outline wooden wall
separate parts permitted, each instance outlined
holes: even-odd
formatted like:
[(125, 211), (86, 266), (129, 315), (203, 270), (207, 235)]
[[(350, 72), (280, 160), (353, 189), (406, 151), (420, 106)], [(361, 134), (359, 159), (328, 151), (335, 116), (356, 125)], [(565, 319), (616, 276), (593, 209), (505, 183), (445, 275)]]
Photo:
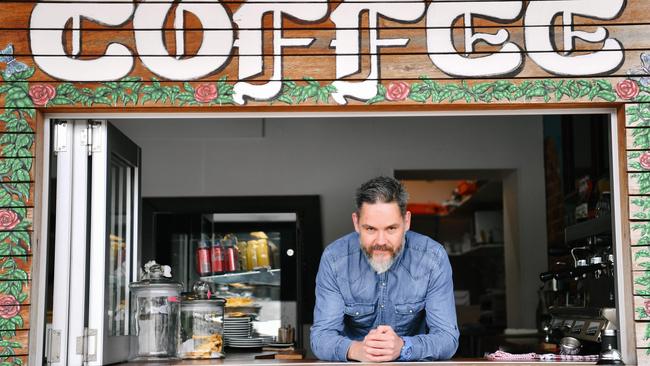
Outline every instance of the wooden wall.
[[(488, 17), (474, 16), (474, 32), (494, 33), (501, 28), (509, 32), (509, 41), (521, 48), (522, 64), (509, 74), (464, 77), (443, 72), (430, 59), (427, 48), (427, 31), (433, 29), (426, 16), (436, 13), (430, 8), (445, 6), (449, 1), (427, 2), (417, 20), (400, 22), (389, 19), (418, 12), (419, 1), (367, 2), (374, 9), (389, 4), (397, 5), (375, 20), (364, 13), (359, 30), (360, 47), (348, 61), (360, 60), (360, 72), (346, 77), (346, 81), (370, 80), (370, 97), (346, 98), (344, 104), (334, 99), (337, 88), (337, 54), (329, 44), (345, 26), (333, 22), (332, 16), (344, 1), (307, 4), (324, 16), (309, 22), (286, 16), (275, 22), (271, 13), (263, 16), (261, 37), (264, 72), (245, 80), (253, 84), (264, 84), (273, 78), (274, 62), (273, 27), (283, 27), (282, 38), (311, 37), (315, 39), (309, 47), (286, 47), (282, 49), (281, 90), (270, 98), (235, 101), (235, 86), (242, 81), (238, 49), (233, 47), (222, 66), (213, 72), (194, 80), (171, 80), (150, 70), (139, 57), (166, 55), (139, 55), (134, 33), (134, 17), (115, 27), (80, 18), (81, 53), (77, 60), (92, 60), (102, 56), (111, 42), (117, 42), (127, 47), (130, 53), (113, 59), (133, 58), (133, 68), (115, 80), (93, 80), (86, 77), (61, 79), (42, 69), (34, 60), (48, 55), (33, 52), (44, 45), (30, 25), (36, 8), (43, 2), (8, 0), (0, 5), (0, 68), (2, 78), (0, 85), (0, 253), (0, 365), (26, 363), (28, 355), (28, 346), (34, 213), (42, 204), (35, 189), (35, 167), (42, 157), (35, 152), (36, 112), (99, 111), (123, 112), (157, 111), (217, 112), (256, 111), (332, 111), (439, 110), (586, 107), (624, 107), (621, 146), (621, 175), (627, 191), (623, 191), (625, 247), (633, 280), (628, 286), (629, 312), (634, 314), (635, 341), (639, 363), (650, 363), (650, 77), (650, 55), (644, 65), (644, 54), (650, 52), (650, 1), (630, 0), (622, 4), (620, 13), (600, 19), (578, 14), (611, 5), (615, 0), (544, 1), (544, 6), (574, 8), (573, 29), (592, 33), (604, 26), (609, 38), (618, 40), (624, 49), (622, 63), (604, 73), (579, 75), (592, 66), (587, 61), (570, 69), (571, 73), (549, 72), (533, 59), (536, 54), (562, 54), (563, 17), (555, 17), (551, 25), (555, 50), (527, 48), (526, 30), (543, 26), (525, 21), (529, 9), (540, 6), (540, 0), (522, 2), (520, 12), (509, 21), (498, 21)], [(500, 50), (501, 46), (481, 42), (471, 51), (464, 50), (464, 32), (469, 26), (461, 18), (455, 20), (449, 34), (459, 52), (473, 59)], [(201, 23), (195, 14), (185, 13), (185, 54), (198, 53), (204, 35)], [(371, 75), (373, 49), (368, 35), (378, 28), (380, 39), (409, 38), (407, 46), (380, 48), (376, 75)], [(176, 51), (174, 17), (170, 14), (163, 23), (164, 30), (158, 33), (170, 54)], [(605, 45), (604, 39), (594, 42), (576, 41), (570, 57), (597, 52)], [(66, 54), (72, 53), (75, 21), (66, 22), (61, 42)], [(230, 15), (236, 14), (246, 1), (226, 0), (221, 2)], [(73, 12), (95, 2), (58, 3)], [(232, 23), (226, 25), (236, 39), (242, 32), (261, 28), (237, 27)], [(57, 31), (57, 27), (38, 29), (43, 34)], [(44, 16), (54, 19), (59, 12), (56, 8)], [(514, 1), (492, 1), (495, 6)], [(489, 62), (476, 68), (495, 66)], [(107, 70), (96, 69), (98, 77)]]

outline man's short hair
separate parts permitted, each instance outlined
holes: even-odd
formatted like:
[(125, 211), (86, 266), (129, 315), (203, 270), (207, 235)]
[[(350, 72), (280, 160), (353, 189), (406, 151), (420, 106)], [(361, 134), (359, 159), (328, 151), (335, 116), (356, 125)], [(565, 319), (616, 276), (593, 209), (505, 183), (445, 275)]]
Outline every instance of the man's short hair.
[(408, 197), (408, 193), (402, 184), (397, 180), (391, 177), (380, 176), (372, 179), (362, 184), (357, 190), (355, 195), (356, 211), (358, 216), (363, 203), (374, 204), (378, 202), (387, 203), (397, 202), (402, 216), (405, 216)]

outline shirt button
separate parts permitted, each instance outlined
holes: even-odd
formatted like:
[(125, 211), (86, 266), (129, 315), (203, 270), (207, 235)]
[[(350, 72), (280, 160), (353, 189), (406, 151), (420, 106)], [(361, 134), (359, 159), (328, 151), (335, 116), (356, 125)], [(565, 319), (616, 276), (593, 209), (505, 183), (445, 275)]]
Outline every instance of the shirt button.
[(384, 308), (384, 304), (381, 304), (380, 307), (383, 308)]
[(384, 282), (382, 282), (381, 285), (384, 286), (387, 284)]
[(410, 313), (414, 312), (412, 311), (414, 310), (409, 310)]
[(359, 312), (356, 312), (355, 315), (359, 315)]

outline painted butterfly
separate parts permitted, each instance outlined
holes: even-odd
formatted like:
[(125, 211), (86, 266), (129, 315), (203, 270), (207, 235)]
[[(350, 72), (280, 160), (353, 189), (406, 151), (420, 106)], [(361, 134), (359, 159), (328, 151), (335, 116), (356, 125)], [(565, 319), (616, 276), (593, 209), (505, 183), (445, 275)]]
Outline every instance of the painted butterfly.
[(6, 67), (4, 73), (5, 76), (8, 77), (16, 73), (24, 71), (28, 69), (27, 65), (21, 62), (17, 61), (13, 55), (13, 46), (10, 42), (3, 50), (0, 50), (0, 62), (6, 63)]
[(629, 70), (628, 73), (632, 79), (639, 81), (640, 84), (645, 87), (650, 87), (650, 53), (642, 53), (640, 57), (642, 63), (641, 67), (634, 68)]

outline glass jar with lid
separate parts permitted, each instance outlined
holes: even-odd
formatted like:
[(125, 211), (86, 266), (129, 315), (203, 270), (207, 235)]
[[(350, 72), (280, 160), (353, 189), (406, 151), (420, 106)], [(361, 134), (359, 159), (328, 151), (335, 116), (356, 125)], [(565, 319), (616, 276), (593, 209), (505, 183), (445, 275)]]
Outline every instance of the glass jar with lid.
[(177, 354), (180, 335), (180, 293), (183, 285), (163, 277), (163, 272), (154, 269), (147, 274), (146, 279), (130, 284), (131, 298), (131, 332), (132, 336), (131, 345), (131, 359), (144, 360), (157, 359), (176, 358)]
[(179, 354), (180, 358), (199, 359), (212, 359), (224, 357), (223, 323), (225, 299), (213, 297), (211, 293), (204, 289), (209, 289), (209, 285), (199, 280), (193, 287), (194, 292), (188, 294), (183, 297), (181, 305), (181, 343)]

